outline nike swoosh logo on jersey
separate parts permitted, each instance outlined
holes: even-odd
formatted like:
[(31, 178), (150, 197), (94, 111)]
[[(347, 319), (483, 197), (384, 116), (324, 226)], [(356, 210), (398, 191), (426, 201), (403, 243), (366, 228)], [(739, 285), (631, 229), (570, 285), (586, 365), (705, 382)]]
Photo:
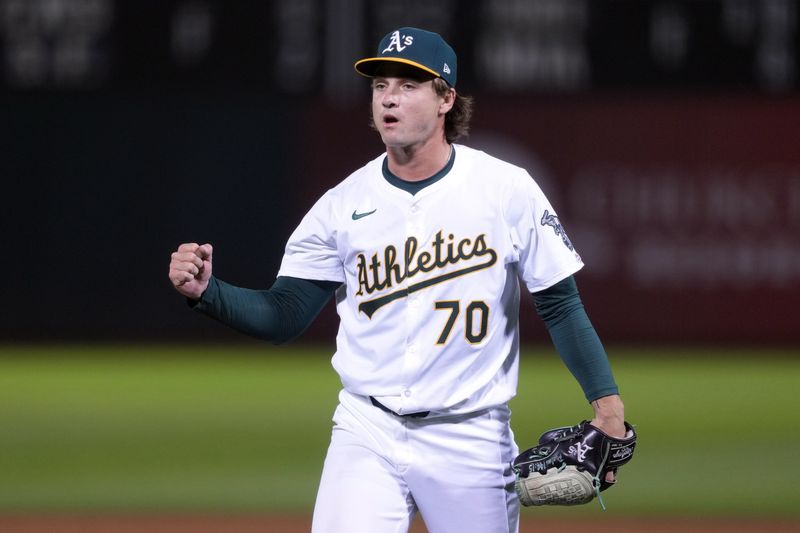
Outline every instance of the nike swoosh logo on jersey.
[(374, 313), (380, 308), (398, 299), (408, 297), (409, 294), (422, 290), (436, 284), (491, 267), (497, 260), (497, 255), (494, 250), (488, 249), (491, 256), (486, 263), (475, 265), (459, 270), (426, 279), (417, 283), (409, 285), (407, 289), (402, 289), (375, 299), (360, 303), (358, 307), (359, 311), (365, 313), (370, 320)]
[(357, 213), (357, 209), (356, 211), (355, 209), (352, 215), (352, 220), (358, 220), (374, 213), (378, 210), (377, 209), (373, 209), (372, 211), (361, 213)]

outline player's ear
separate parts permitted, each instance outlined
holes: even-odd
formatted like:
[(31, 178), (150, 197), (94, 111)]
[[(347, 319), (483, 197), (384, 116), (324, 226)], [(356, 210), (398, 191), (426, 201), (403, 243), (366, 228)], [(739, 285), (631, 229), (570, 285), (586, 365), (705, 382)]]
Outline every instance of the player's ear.
[(455, 102), (456, 96), (456, 92), (454, 88), (448, 88), (441, 97), (442, 101), (440, 105), (440, 113), (445, 114), (451, 110)]

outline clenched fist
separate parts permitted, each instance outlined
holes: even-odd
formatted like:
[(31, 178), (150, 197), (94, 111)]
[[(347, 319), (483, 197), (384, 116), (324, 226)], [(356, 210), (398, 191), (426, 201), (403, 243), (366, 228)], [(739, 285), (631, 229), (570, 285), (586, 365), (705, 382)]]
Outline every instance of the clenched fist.
[(199, 300), (208, 286), (209, 280), (212, 274), (212, 257), (213, 249), (211, 244), (184, 243), (180, 245), (176, 251), (172, 253), (169, 268), (169, 279), (178, 292), (191, 299)]

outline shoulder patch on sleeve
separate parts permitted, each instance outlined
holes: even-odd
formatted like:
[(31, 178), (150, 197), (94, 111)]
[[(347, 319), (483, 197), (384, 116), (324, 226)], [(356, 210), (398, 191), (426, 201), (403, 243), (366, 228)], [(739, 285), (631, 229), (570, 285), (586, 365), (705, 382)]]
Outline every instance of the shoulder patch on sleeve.
[(540, 222), (542, 226), (551, 226), (556, 234), (556, 235), (561, 237), (563, 243), (570, 250), (574, 252), (574, 247), (566, 233), (557, 215), (548, 211), (550, 210), (545, 210)]

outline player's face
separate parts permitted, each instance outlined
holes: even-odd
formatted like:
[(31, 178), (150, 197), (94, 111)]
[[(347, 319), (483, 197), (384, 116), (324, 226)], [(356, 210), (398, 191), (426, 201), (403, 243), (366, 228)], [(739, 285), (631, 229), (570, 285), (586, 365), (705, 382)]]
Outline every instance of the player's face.
[(391, 67), (383, 69), (372, 81), (372, 110), (374, 124), (387, 148), (404, 148), (423, 145), (427, 142), (442, 138), (445, 113), (452, 107), (452, 103), (436, 94), (431, 77), (414, 69), (400, 67), (395, 68)]

